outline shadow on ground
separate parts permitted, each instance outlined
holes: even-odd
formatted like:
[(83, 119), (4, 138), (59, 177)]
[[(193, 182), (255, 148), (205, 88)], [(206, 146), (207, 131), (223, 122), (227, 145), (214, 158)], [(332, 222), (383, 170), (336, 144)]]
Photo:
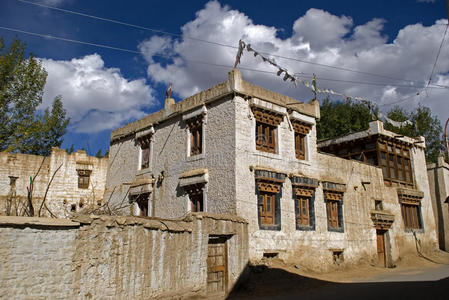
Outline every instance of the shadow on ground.
[(251, 266), (248, 271), (248, 276), (245, 281), (239, 284), (229, 295), (227, 299), (333, 299), (360, 299), (364, 300), (371, 299), (418, 299), (422, 300), (427, 299), (449, 299), (449, 277), (438, 281), (402, 282), (348, 283), (338, 283), (320, 280), (299, 275), (277, 268), (270, 268), (266, 266)]

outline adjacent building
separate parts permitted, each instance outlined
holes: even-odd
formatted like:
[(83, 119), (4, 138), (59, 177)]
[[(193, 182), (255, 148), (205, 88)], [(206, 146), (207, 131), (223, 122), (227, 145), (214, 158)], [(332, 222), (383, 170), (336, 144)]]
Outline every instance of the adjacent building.
[(428, 164), (427, 168), (432, 198), (432, 204), (438, 236), (439, 248), (448, 252), (449, 252), (449, 164), (444, 161), (444, 156), (440, 156), (436, 163)]
[[(28, 198), (30, 193), (36, 217), (40, 209), (42, 216), (63, 218), (84, 208), (94, 208), (102, 205), (108, 164), (108, 159), (88, 156), (85, 151), (80, 150), (69, 155), (65, 150), (53, 147), (50, 156), (42, 156), (16, 153), (0, 152), (0, 215), (10, 215), (19, 216), (28, 215), (25, 211), (29, 211)], [(44, 198), (45, 204), (41, 205)]]
[(265, 89), (243, 80), (239, 71), (235, 69), (230, 72), (226, 81), (176, 103), (173, 99), (167, 98), (163, 109), (112, 132), (105, 197), (110, 203), (110, 207), (125, 214), (142, 215), (167, 218), (182, 218), (190, 212), (208, 212), (222, 214), (235, 214), (248, 220), (249, 256), (253, 262), (268, 257), (278, 257), (315, 270), (326, 270), (335, 265), (357, 263), (365, 261), (391, 267), (400, 257), (416, 250), (417, 242), (421, 251), (435, 250), (437, 242), (424, 154), (424, 140), (397, 136), (383, 129), (382, 122), (372, 122), (368, 130), (341, 138), (320, 142), (317, 148), (316, 123), (320, 119), (319, 102), (315, 100), (304, 102)]

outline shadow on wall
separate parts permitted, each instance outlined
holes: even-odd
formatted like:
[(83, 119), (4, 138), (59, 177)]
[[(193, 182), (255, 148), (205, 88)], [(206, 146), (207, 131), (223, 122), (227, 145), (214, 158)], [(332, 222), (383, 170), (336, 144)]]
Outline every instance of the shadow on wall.
[(299, 275), (277, 268), (270, 268), (266, 266), (247, 266), (246, 270), (247, 274), (246, 279), (239, 280), (235, 287), (229, 294), (228, 299), (336, 299), (361, 299), (365, 300), (370, 299), (421, 299), (448, 299), (449, 291), (449, 277), (438, 281), (404, 282), (348, 283), (338, 283), (320, 280)]

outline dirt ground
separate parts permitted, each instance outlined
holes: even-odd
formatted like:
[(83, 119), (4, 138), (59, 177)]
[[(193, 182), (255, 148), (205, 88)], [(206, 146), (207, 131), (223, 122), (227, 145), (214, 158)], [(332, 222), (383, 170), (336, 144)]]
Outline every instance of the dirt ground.
[(436, 299), (449, 299), (449, 253), (440, 251), (424, 257), (412, 254), (398, 261), (394, 268), (384, 268), (368, 265), (362, 265), (343, 268), (327, 273), (318, 274), (294, 265), (287, 264), (278, 259), (270, 259), (265, 261), (260, 265), (250, 267), (248, 279), (237, 288), (230, 293), (228, 299), (342, 299), (364, 298), (364, 300), (384, 298), (389, 299), (421, 299), (425, 298)]

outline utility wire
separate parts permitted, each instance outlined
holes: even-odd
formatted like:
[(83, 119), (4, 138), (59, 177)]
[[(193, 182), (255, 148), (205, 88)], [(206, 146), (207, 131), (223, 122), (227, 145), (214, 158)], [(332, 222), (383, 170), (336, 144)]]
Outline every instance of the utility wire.
[[(42, 3), (38, 3), (25, 0), (16, 0), (16, 1), (32, 5), (38, 6), (63, 12), (90, 18), (103, 21), (131, 27), (133, 28), (150, 31), (156, 33), (178, 37), (215, 45), (235, 49), (239, 48), (236, 46), (226, 44), (202, 39), (169, 32), (156, 29), (133, 24), (120, 21), (112, 19), (100, 17), (92, 15), (71, 10), (64, 9), (48, 5)], [(413, 83), (417, 83), (422, 84), (422, 82), (412, 80), (404, 79), (373, 73), (355, 70), (343, 67), (336, 66), (318, 63), (296, 58), (272, 54), (265, 52), (260, 52), (260, 53), (283, 59), (296, 61), (302, 63), (309, 64), (321, 67), (330, 68), (342, 71), (350, 72), (389, 79)]]
[[(43, 38), (47, 39), (51, 39), (58, 40), (92, 46), (126, 52), (136, 54), (141, 54), (141, 52), (134, 50), (100, 44), (65, 38), (55, 36), (51, 35), (38, 33), (1, 26), (0, 25), (0, 29), (26, 34)], [(387, 86), (409, 88), (416, 88), (416, 86), (406, 85), (393, 84), (389, 83), (380, 83), (357, 81), (343, 80), (328, 78), (317, 77), (317, 79), (324, 81), (328, 81), (337, 82), (358, 84), (380, 86)], [(187, 59), (183, 58), (184, 61), (198, 64), (202, 64), (226, 68), (232, 68), (232, 65), (219, 64), (208, 62)], [(276, 74), (276, 72), (262, 70), (245, 67), (240, 67), (240, 69), (255, 72), (271, 74)], [(304, 73), (299, 73), (302, 77), (307, 78), (313, 78), (313, 75), (309, 75)], [(154, 55), (152, 56), (168, 59), (173, 58), (173, 57), (161, 55)], [(429, 86), (426, 88), (439, 89), (448, 89), (448, 87), (441, 87)]]
[(431, 73), (429, 79), (427, 83), (427, 86), (429, 86), (430, 82), (431, 82), (436, 65), (442, 48), (449, 25), (447, 25), (444, 32), (443, 37), (441, 41), (441, 43), (439, 47), (435, 61), (433, 65)]

